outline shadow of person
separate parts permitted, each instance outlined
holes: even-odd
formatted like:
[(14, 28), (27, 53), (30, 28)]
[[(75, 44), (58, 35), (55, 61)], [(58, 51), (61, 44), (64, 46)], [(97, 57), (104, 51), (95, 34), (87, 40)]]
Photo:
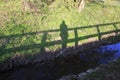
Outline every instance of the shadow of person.
[(68, 33), (67, 24), (66, 26), (64, 19), (60, 25), (60, 36), (62, 40), (62, 49), (66, 48), (67, 46)]

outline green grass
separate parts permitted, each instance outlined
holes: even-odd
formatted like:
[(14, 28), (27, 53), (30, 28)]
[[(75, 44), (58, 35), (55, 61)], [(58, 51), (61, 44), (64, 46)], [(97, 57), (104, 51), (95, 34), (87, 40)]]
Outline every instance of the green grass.
[(112, 62), (107, 65), (103, 65), (99, 67), (101, 68), (97, 71), (90, 73), (85, 76), (83, 80), (88, 80), (86, 79), (93, 80), (100, 80), (109, 79), (111, 78), (107, 76), (109, 75), (113, 75), (111, 76), (115, 78), (113, 79), (117, 79), (120, 72), (120, 68), (119, 70), (120, 66), (120, 59), (119, 59), (116, 61)]
[[(47, 44), (44, 43), (44, 39), (42, 42), (42, 38), (44, 34), (45, 33), (39, 33), (39, 31), (49, 30), (56, 29), (60, 29), (60, 25), (62, 22), (64, 20), (68, 28), (73, 28), (85, 26), (100, 24), (110, 23), (115, 22), (119, 22), (120, 20), (120, 7), (118, 3), (120, 3), (120, 1), (116, 0), (105, 0), (108, 2), (99, 4), (95, 3), (87, 3), (84, 10), (83, 11), (79, 13), (76, 9), (58, 0), (54, 2), (49, 6), (49, 10), (45, 8), (42, 10), (46, 13), (42, 15), (38, 14), (33, 14), (29, 12), (23, 12), (21, 8), (22, 8), (22, 0), (10, 0), (9, 2), (5, 2), (1, 0), (0, 1), (0, 36), (7, 36), (9, 37), (1, 38), (0, 39), (0, 61), (3, 61), (9, 58), (10, 58), (17, 53), (22, 54), (33, 54), (41, 51), (40, 48), (41, 47), (45, 47), (43, 46)], [(96, 34), (98, 33), (96, 28), (88, 28), (84, 29), (78, 30), (78, 35), (79, 37), (92, 34)], [(60, 31), (56, 31), (56, 32), (47, 33), (47, 36), (45, 42), (50, 42), (56, 40), (60, 40)], [(49, 50), (55, 50), (59, 48), (61, 48), (61, 44), (56, 45), (48, 46), (44, 49)], [(100, 31), (103, 32), (109, 31), (115, 29), (112, 25), (109, 29), (108, 26), (105, 26), (100, 28)], [(70, 31), (68, 31), (69, 35), (68, 39), (75, 38), (74, 30)], [(88, 41), (86, 36), (86, 39), (82, 41), (79, 41), (80, 44)], [(71, 43), (66, 44), (69, 46), (74, 46), (75, 43)], [(18, 49), (12, 49), (10, 48), (15, 48), (13, 47), (21, 47)], [(24, 47), (22, 46), (26, 46), (30, 48), (28, 51), (26, 47)], [(120, 29), (119, 24), (116, 26)], [(33, 32), (37, 32), (35, 34), (31, 33)], [(27, 35), (25, 35), (25, 33), (30, 33)], [(114, 2), (114, 4), (111, 4), (111, 2)], [(93, 37), (96, 39), (97, 39), (97, 37)], [(17, 34), (21, 34), (22, 35), (17, 35)], [(13, 36), (16, 35), (18, 36)]]

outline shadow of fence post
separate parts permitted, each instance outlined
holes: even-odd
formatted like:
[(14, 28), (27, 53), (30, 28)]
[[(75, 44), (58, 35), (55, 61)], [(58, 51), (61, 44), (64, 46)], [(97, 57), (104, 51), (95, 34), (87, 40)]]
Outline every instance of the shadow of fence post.
[(101, 41), (101, 36), (99, 26), (96, 26), (98, 34), (98, 40)]
[(44, 32), (43, 36), (42, 37), (41, 44), (41, 48), (40, 49), (42, 50), (40, 50), (42, 54), (45, 50), (46, 42), (47, 36), (47, 32)]
[(113, 25), (116, 31), (116, 37), (118, 34), (118, 29), (116, 25), (114, 23)]
[(78, 33), (76, 28), (74, 29), (75, 39), (75, 46), (78, 46)]

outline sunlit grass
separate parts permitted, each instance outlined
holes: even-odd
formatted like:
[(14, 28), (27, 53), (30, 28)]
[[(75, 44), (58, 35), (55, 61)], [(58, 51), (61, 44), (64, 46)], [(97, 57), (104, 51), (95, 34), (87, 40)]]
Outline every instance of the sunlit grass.
[[(113, 1), (113, 0), (107, 0), (108, 2), (101, 4), (91, 3), (87, 3), (84, 10), (83, 11), (79, 13), (76, 9), (70, 6), (66, 5), (64, 5), (66, 4), (60, 1), (62, 0), (56, 1), (49, 6), (50, 10), (41, 15), (28, 12), (24, 12), (22, 9), (22, 0), (12, 0), (6, 3), (2, 1), (0, 1), (0, 36), (4, 36), (8, 35), (9, 36), (6, 40), (2, 39), (0, 41), (1, 52), (0, 53), (0, 59), (1, 61), (9, 58), (17, 52), (21, 54), (32, 54), (40, 51), (40, 46), (42, 38), (44, 34), (39, 33), (39, 31), (49, 30), (54, 29), (60, 29), (60, 25), (62, 22), (64, 20), (68, 28), (73, 28), (85, 26), (100, 24), (106, 23), (119, 22), (120, 20), (120, 7), (116, 2), (118, 0), (114, 0), (115, 2), (112, 6), (110, 1), (114, 2)], [(86, 36), (89, 35), (96, 34), (98, 33), (96, 28), (85, 28), (87, 29), (82, 29), (78, 30), (78, 37)], [(47, 36), (46, 41), (49, 42), (56, 40), (60, 40), (60, 31), (56, 33), (48, 33)], [(34, 47), (30, 49), (32, 50), (28, 50), (20, 51), (10, 52), (10, 50), (6, 51), (2, 51), (2, 50), (16, 47), (20, 47), (18, 46), (28, 46), (28, 47), (32, 46)], [(105, 27), (101, 27), (100, 30), (102, 32), (111, 31), (109, 30), (114, 30), (116, 29), (112, 26), (103, 26)], [(60, 43), (59, 45), (47, 46), (46, 49), (53, 50), (54, 50), (61, 47)], [(68, 39), (74, 39), (75, 37), (75, 35), (74, 30), (72, 31), (68, 31), (69, 36)], [(81, 45), (81, 43), (89, 41), (87, 38), (85, 40), (77, 42), (80, 43)], [(31, 32), (36, 32), (36, 34), (26, 35), (23, 34), (28, 33), (33, 33)], [(74, 42), (72, 43), (68, 43), (68, 46), (74, 46), (75, 43)], [(12, 35), (21, 34), (21, 36), (17, 36), (12, 38), (11, 39)], [(119, 25), (118, 24), (118, 29), (120, 29)], [(97, 39), (97, 37), (94, 38)]]

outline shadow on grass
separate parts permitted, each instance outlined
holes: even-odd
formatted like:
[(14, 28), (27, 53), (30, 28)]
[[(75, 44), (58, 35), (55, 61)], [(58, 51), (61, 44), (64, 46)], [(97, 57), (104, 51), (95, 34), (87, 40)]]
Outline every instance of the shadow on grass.
[[(66, 26), (65, 21), (61, 21), (63, 22), (60, 25), (60, 29), (50, 30), (48, 30), (36, 32), (27, 33), (19, 34), (12, 35), (0, 36), (0, 56), (2, 56), (9, 53), (14, 53), (22, 51), (33, 50), (31, 49), (35, 50), (35, 49), (42, 53), (44, 52), (46, 47), (57, 45), (61, 45), (62, 50), (63, 49), (67, 47), (67, 44), (72, 43), (76, 44), (74, 45), (76, 46), (80, 45), (78, 44), (81, 40), (85, 40), (91, 38), (98, 37), (98, 41), (101, 41), (103, 35), (112, 34), (110, 33), (115, 33), (116, 38), (113, 39), (115, 40), (120, 37), (116, 37), (120, 34), (118, 34), (120, 31), (120, 29), (117, 28), (120, 27), (120, 26), (116, 26), (119, 24), (120, 24), (120, 22), (116, 22), (110, 23), (102, 24), (87, 26), (72, 28), (67, 28), (67, 24)], [(39, 38), (41, 38), (40, 42), (42, 43), (38, 43), (30, 42), (30, 44), (21, 45), (17, 46), (14, 45), (16, 45), (17, 41), (15, 44), (15, 40), (14, 39), (26, 37), (27, 39), (27, 36), (39, 35), (41, 34), (43, 35)], [(85, 29), (89, 29), (92, 28), (96, 29), (97, 33), (95, 34), (90, 34), (90, 33), (87, 35), (80, 36), (79, 38), (78, 33), (78, 32), (83, 30)], [(56, 35), (54, 34), (59, 33), (60, 39), (56, 40), (54, 40), (48, 41), (48, 38), (50, 34), (51, 32), (53, 36), (53, 34)], [(108, 26), (113, 26), (114, 28), (114, 30), (103, 32), (100, 30), (100, 27), (110, 27)], [(70, 35), (69, 36), (68, 31), (73, 31), (74, 35), (74, 38), (72, 38), (68, 39), (68, 38)], [(12, 38), (14, 43), (11, 44), (11, 42)], [(3, 43), (4, 41), (5, 43), (5, 44)], [(108, 40), (110, 40), (109, 38)], [(19, 45), (19, 42), (18, 43)]]

